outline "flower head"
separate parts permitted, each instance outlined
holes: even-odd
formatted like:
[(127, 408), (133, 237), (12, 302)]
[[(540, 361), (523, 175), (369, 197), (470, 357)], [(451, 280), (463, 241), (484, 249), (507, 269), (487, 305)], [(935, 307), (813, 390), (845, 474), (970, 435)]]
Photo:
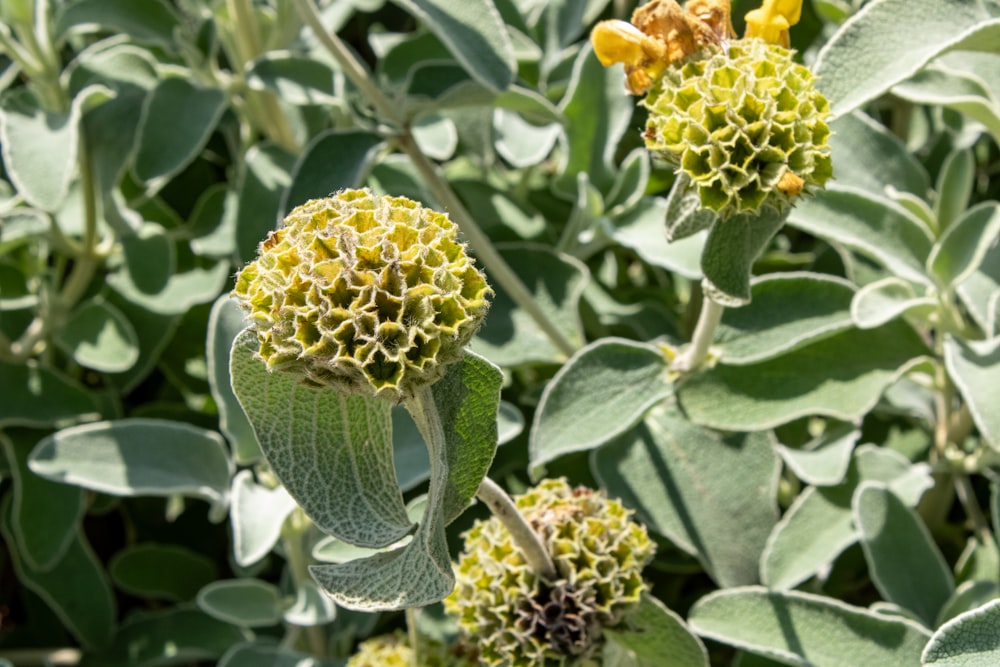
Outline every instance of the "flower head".
[(234, 294), (247, 312), (260, 340), (259, 355), (269, 368), (298, 374), (306, 383), (401, 401), (417, 388), (439, 379), (446, 365), (457, 360), (485, 316), (492, 291), (457, 237), (457, 228), (448, 217), (407, 198), (376, 195), (366, 189), (341, 191), (327, 198), (312, 200), (292, 210), (281, 227), (260, 244), (258, 257), (238, 274)]
[(763, 205), (786, 211), (796, 196), (821, 186), (832, 176), (828, 128), (829, 103), (814, 86), (815, 76), (805, 67), (794, 62), (791, 51), (755, 38), (729, 43), (728, 52), (719, 51), (705, 58), (693, 58), (680, 65), (667, 68), (650, 90), (643, 103), (650, 111), (644, 135), (647, 147), (670, 162), (690, 178), (703, 205), (724, 219), (735, 213), (757, 213)]
[[(414, 652), (403, 632), (398, 631), (393, 634), (374, 637), (359, 644), (355, 653), (347, 662), (346, 667), (409, 667), (413, 666)], [(472, 658), (459, 651), (452, 651), (440, 643), (424, 639), (420, 642), (421, 667), (471, 667), (475, 664)]]
[(456, 569), (456, 588), (445, 601), (446, 610), (457, 617), (461, 630), (477, 644), (481, 664), (493, 666), (535, 665), (542, 667), (577, 665), (595, 653), (602, 641), (602, 628), (615, 625), (637, 605), (645, 586), (640, 573), (652, 557), (655, 549), (645, 530), (620, 503), (590, 489), (570, 487), (564, 479), (547, 480), (515, 499), (515, 504), (540, 537), (554, 561), (559, 579), (544, 582), (530, 569), (502, 523), (496, 518), (478, 522), (464, 535), (465, 546)]

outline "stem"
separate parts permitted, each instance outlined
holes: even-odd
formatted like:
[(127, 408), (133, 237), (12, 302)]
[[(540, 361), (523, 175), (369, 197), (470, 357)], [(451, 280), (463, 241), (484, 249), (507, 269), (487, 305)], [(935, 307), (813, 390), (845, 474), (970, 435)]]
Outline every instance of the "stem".
[(980, 541), (985, 545), (994, 539), (988, 522), (978, 504), (968, 475), (960, 473), (954, 476), (956, 494), (973, 526)]
[(420, 149), (409, 130), (406, 117), (374, 83), (373, 78), (355, 54), (333, 33), (326, 30), (313, 0), (294, 0), (304, 21), (343, 69), (345, 76), (357, 87), (379, 116), (402, 129), (398, 141), (424, 179), (430, 191), (447, 211), (466, 237), (474, 253), (482, 262), (487, 271), (519, 307), (529, 314), (562, 354), (568, 357), (575, 353), (577, 347), (567, 339), (538, 304), (520, 279), (510, 268), (493, 246), (488, 236), (484, 234), (436, 167)]
[(36, 665), (47, 667), (55, 667), (79, 664), (83, 656), (79, 649), (71, 648), (62, 648), (60, 649), (19, 649), (4, 651), (0, 651), (0, 658), (8, 661), (12, 664), (26, 667)]
[[(303, 545), (305, 535), (311, 523), (298, 508), (290, 514), (284, 523), (281, 531), (282, 541), (289, 570), (298, 589), (306, 581), (311, 581), (311, 577), (308, 571), (308, 560)], [(310, 651), (315, 657), (325, 657), (327, 647), (325, 634), (321, 626), (312, 625), (304, 628)]]
[(419, 647), (419, 640), (416, 625), (416, 611), (413, 607), (405, 608), (405, 614), (407, 629), (408, 640), (411, 650), (411, 667), (422, 667), (422, 662)]
[(693, 334), (691, 343), (671, 365), (672, 370), (683, 372), (693, 371), (702, 366), (705, 361), (716, 330), (726, 307), (716, 302), (706, 295), (703, 299), (701, 312)]
[(485, 477), (481, 483), (476, 496), (487, 505), (491, 511), (504, 525), (534, 573), (544, 580), (553, 581), (558, 578), (558, 573), (550, 556), (536, 531), (530, 526), (518, 510), (510, 497), (501, 487), (488, 477)]

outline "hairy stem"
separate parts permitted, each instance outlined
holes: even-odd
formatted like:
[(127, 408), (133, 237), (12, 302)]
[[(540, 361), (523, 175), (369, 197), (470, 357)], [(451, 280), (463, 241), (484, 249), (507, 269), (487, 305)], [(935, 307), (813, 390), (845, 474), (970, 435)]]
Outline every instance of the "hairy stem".
[[(308, 569), (308, 559), (304, 547), (304, 539), (311, 523), (301, 510), (295, 510), (286, 519), (281, 529), (282, 543), (290, 572), (297, 588), (312, 579)], [(322, 627), (317, 625), (312, 625), (305, 628), (306, 637), (310, 651), (314, 656), (321, 657), (326, 656), (327, 647), (326, 636)]]
[(411, 607), (405, 610), (405, 616), (407, 628), (408, 643), (410, 644), (411, 652), (411, 667), (423, 667), (422, 658), (420, 654), (419, 639), (416, 624), (416, 610)]
[(313, 0), (294, 0), (304, 21), (343, 69), (345, 76), (358, 88), (380, 117), (399, 129), (398, 143), (415, 165), (430, 190), (458, 226), (490, 276), (510, 297), (517, 305), (530, 315), (562, 354), (568, 357), (575, 353), (577, 347), (567, 339), (539, 305), (520, 279), (498, 253), (487, 236), (479, 227), (436, 167), (420, 149), (409, 130), (406, 118), (378, 87), (365, 67), (356, 56), (337, 36), (326, 29)]
[(726, 307), (716, 302), (706, 295), (703, 297), (701, 311), (693, 334), (691, 343), (673, 363), (670, 368), (682, 372), (688, 372), (696, 370), (704, 364), (716, 330)]
[(533, 571), (541, 578), (548, 581), (553, 581), (559, 577), (552, 559), (537, 533), (527, 522), (510, 497), (497, 483), (486, 476), (481, 483), (476, 496), (489, 507), (491, 511), (506, 527), (512, 538)]

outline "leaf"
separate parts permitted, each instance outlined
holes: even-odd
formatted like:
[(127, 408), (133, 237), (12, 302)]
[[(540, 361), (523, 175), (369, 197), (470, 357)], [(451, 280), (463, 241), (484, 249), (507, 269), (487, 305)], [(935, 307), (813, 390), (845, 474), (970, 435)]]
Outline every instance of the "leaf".
[(233, 478), (230, 512), (230, 520), (232, 532), (234, 559), (239, 566), (248, 567), (264, 558), (280, 539), (282, 526), (286, 518), (296, 507), (295, 502), (284, 488), (280, 486), (270, 489), (256, 483), (250, 470), (242, 470)]
[(968, 309), (973, 320), (988, 334), (1000, 334), (1000, 322), (997, 314), (1000, 307), (1000, 261), (1000, 244), (988, 251), (978, 270), (963, 282), (957, 286), (957, 292)]
[(137, 178), (146, 182), (149, 191), (155, 191), (194, 160), (204, 147), (226, 108), (225, 93), (220, 89), (198, 87), (186, 78), (169, 77), (162, 79), (146, 99), (139, 127), (133, 169)]
[(271, 51), (263, 54), (251, 64), (246, 74), (248, 86), (253, 89), (273, 92), (280, 100), (295, 105), (315, 105), (319, 104), (334, 105), (340, 102), (335, 90), (335, 73), (330, 67), (321, 61), (291, 54), (286, 52), (277, 52)]
[(576, 191), (577, 174), (585, 172), (603, 195), (611, 190), (617, 170), (614, 165), (614, 156), (621, 138), (630, 126), (634, 106), (632, 100), (624, 91), (625, 81), (621, 68), (604, 68), (590, 48), (583, 48), (575, 60), (567, 91), (559, 107), (565, 118), (565, 156), (559, 166), (560, 175), (554, 182), (555, 189), (568, 195)]
[(432, 159), (444, 161), (449, 159), (453, 156), (458, 144), (458, 134), (455, 124), (451, 119), (435, 112), (421, 114), (412, 125), (411, 130), (414, 140), (421, 152)]
[[(518, 275), (538, 304), (567, 340), (576, 345), (582, 345), (583, 336), (579, 319), (579, 299), (589, 278), (589, 271), (583, 263), (567, 255), (555, 253), (551, 248), (526, 244), (503, 244), (498, 246), (498, 250), (513, 272)], [(528, 313), (516, 305), (504, 289), (498, 285), (486, 323), (478, 332), (471, 345), (472, 350), (504, 368), (532, 363), (550, 363), (563, 361), (564, 356)]]
[(36, 475), (28, 469), (27, 459), (37, 440), (37, 432), (10, 430), (0, 433), (0, 448), (6, 459), (14, 485), (9, 523), (18, 551), (26, 566), (33, 571), (46, 572), (55, 566), (77, 538), (85, 510), (83, 490), (52, 482)]
[(859, 190), (832, 186), (801, 202), (791, 212), (788, 223), (811, 234), (846, 247), (874, 260), (900, 277), (922, 284), (929, 283), (924, 271), (925, 261), (930, 253), (933, 240), (930, 232), (922, 222), (903, 207)]
[(939, 667), (993, 667), (1000, 659), (1000, 600), (994, 600), (978, 608), (960, 615), (941, 626), (930, 639), (921, 657), (921, 664)]
[[(946, 158), (940, 169), (936, 187), (937, 197), (934, 208), (935, 217), (941, 229), (946, 230), (967, 211), (975, 183), (976, 175), (975, 157), (969, 148), (956, 148)], [(1000, 140), (1000, 114), (997, 118), (998, 128), (996, 136)], [(996, 64), (1000, 65), (1000, 58)]]
[(336, 617), (337, 609), (335, 603), (312, 580), (302, 580), (297, 587), (295, 603), (284, 611), (283, 618), (286, 623), (305, 627), (323, 625), (332, 622)]
[(418, 18), (434, 33), (475, 80), (494, 91), (503, 91), (513, 82), (516, 66), (512, 44), (505, 25), (491, 0), (393, 0), (396, 4)]
[(854, 447), (861, 435), (860, 431), (848, 424), (832, 428), (802, 449), (796, 449), (777, 444), (776, 450), (790, 470), (794, 472), (799, 479), (808, 484), (819, 486), (831, 486), (842, 482), (850, 464)]
[(135, 330), (123, 314), (99, 296), (79, 304), (64, 325), (55, 333), (54, 342), (82, 366), (104, 372), (124, 372), (133, 366), (139, 358), (138, 340)]
[(679, 548), (697, 557), (711, 577), (722, 587), (753, 583), (758, 580), (758, 560), (777, 518), (774, 501), (778, 476), (778, 460), (765, 433), (720, 434), (691, 424), (673, 408), (662, 405), (653, 409), (637, 428), (602, 447), (593, 454), (591, 470), (611, 496), (620, 496), (627, 506), (635, 508), (648, 526), (666, 537)]
[(544, 390), (531, 430), (529, 445), (530, 470), (533, 476), (539, 476), (548, 462), (564, 454), (592, 449), (626, 431), (639, 421), (650, 407), (673, 393), (673, 387), (667, 377), (667, 362), (662, 351), (653, 346), (615, 338), (603, 338), (582, 349), (560, 369)]
[(229, 480), (232, 470), (224, 442), (217, 433), (179, 422), (151, 419), (123, 419), (95, 423), (63, 429), (39, 442), (29, 458), (29, 469), (45, 478), (113, 495), (124, 496), (170, 496), (178, 494), (202, 498), (213, 504), (215, 513), (228, 503)]
[(278, 145), (263, 142), (250, 147), (246, 153), (240, 182), (235, 216), (239, 222), (236, 228), (237, 257), (240, 263), (248, 262), (255, 258), (258, 245), (277, 226), (280, 219), (284, 216), (282, 198), (292, 180), (291, 173), (295, 166), (296, 157)]
[(613, 237), (616, 242), (634, 251), (646, 262), (679, 274), (689, 279), (699, 279), (701, 275), (700, 259), (708, 232), (699, 233), (669, 242), (662, 231), (665, 218), (669, 219), (668, 201), (662, 198), (644, 197), (634, 206), (613, 220)]
[(1000, 597), (1000, 583), (983, 579), (967, 580), (958, 585), (952, 596), (942, 607), (934, 627), (938, 628), (945, 623), (961, 614), (972, 610)]
[(1000, 235), (1000, 206), (995, 202), (985, 202), (969, 210), (951, 225), (936, 244), (927, 260), (927, 270), (942, 290), (949, 290), (969, 277), (977, 270)]
[(622, 646), (635, 656), (637, 667), (661, 667), (664, 659), (668, 655), (670, 667), (708, 667), (708, 653), (701, 641), (689, 630), (679, 615), (669, 609), (660, 601), (648, 594), (644, 594), (638, 607), (630, 613), (621, 625), (604, 629), (604, 635), (609, 642)]
[(1000, 449), (1000, 412), (995, 408), (1000, 402), (1000, 385), (996, 382), (997, 374), (1000, 370), (1000, 338), (995, 338), (990, 341), (974, 342), (948, 336), (944, 341), (945, 365), (952, 380), (961, 392), (976, 425), (984, 439), (995, 449)]
[(761, 562), (761, 580), (771, 589), (790, 589), (822, 571), (858, 539), (852, 511), (852, 498), (860, 483), (871, 480), (885, 484), (909, 507), (915, 506), (924, 492), (934, 484), (927, 465), (913, 465), (901, 455), (889, 449), (872, 445), (863, 445), (856, 449), (845, 482), (833, 487), (807, 487), (796, 499), (769, 536)]
[(147, 542), (128, 546), (114, 555), (109, 564), (109, 573), (116, 586), (132, 596), (176, 602), (192, 600), (201, 588), (214, 580), (217, 575), (215, 563), (209, 558), (182, 546)]
[(938, 307), (935, 298), (917, 295), (911, 282), (891, 276), (865, 285), (856, 294), (851, 304), (851, 318), (860, 329), (871, 329), (879, 327), (901, 316), (915, 311), (928, 314)]
[(328, 130), (313, 138), (291, 171), (291, 181), (281, 199), (277, 215), (283, 219), (292, 209), (312, 199), (327, 197), (340, 190), (358, 186), (381, 144), (380, 136), (362, 130)]
[[(933, 63), (925, 69), (917, 73), (911, 78), (893, 87), (893, 94), (918, 104), (948, 107), (954, 109), (983, 124), (995, 140), (1000, 141), (1000, 104), (982, 79), (971, 72), (958, 70)], [(994, 22), (989, 32), (1000, 33), (999, 22)], [(978, 54), (987, 57), (989, 54)]]
[(83, 386), (54, 370), (40, 367), (32, 361), (22, 364), (14, 364), (0, 361), (0, 386), (16, 388), (16, 391), (7, 392), (0, 404), (0, 426), (46, 427), (73, 420), (94, 419), (98, 417), (98, 408), (93, 396)]
[(227, 293), (215, 300), (209, 318), (206, 345), (206, 359), (209, 387), (219, 413), (220, 430), (229, 442), (235, 464), (248, 465), (258, 461), (262, 455), (252, 427), (232, 389), (229, 366), (230, 351), (235, 338), (246, 326), (242, 309)]
[(689, 377), (678, 389), (679, 402), (692, 421), (710, 427), (731, 430), (748, 430), (770, 428), (807, 415), (823, 415), (846, 421), (859, 420), (874, 406), (885, 389), (928, 352), (921, 339), (909, 326), (897, 321), (873, 330), (847, 330), (771, 360), (743, 366), (719, 365)]
[[(861, 485), (853, 497), (854, 516), (873, 582), (885, 599), (915, 613), (927, 627), (933, 627), (939, 611), (954, 591), (954, 582), (946, 562), (925, 526), (901, 501), (884, 486), (870, 482)], [(906, 554), (905, 562), (900, 562), (899, 556), (902, 552)]]
[(234, 340), (229, 367), (234, 391), (253, 427), (262, 450), (275, 473), (290, 494), (321, 530), (358, 546), (382, 547), (397, 541), (410, 532), (412, 525), (407, 517), (393, 467), (390, 412), (391, 406), (388, 402), (365, 396), (347, 396), (302, 384), (291, 374), (279, 372), (269, 373), (264, 364), (254, 356), (259, 346), (256, 334), (247, 329)]
[(139, 352), (139, 359), (127, 372), (107, 375), (108, 382), (123, 394), (128, 393), (145, 379), (160, 359), (160, 355), (173, 336), (180, 322), (180, 315), (166, 315), (153, 312), (124, 298), (112, 290), (106, 289), (101, 292), (109, 302), (118, 309), (129, 321), (136, 332)]
[(926, 196), (930, 187), (929, 178), (924, 168), (903, 142), (886, 128), (861, 111), (856, 111), (839, 117), (830, 124), (832, 132), (829, 143), (838, 185), (865, 190), (875, 195), (884, 196), (888, 188), (913, 194), (922, 198)]
[[(444, 489), (441, 503), (445, 524), (450, 523), (464, 512), (475, 495), (492, 462), (498, 442), (497, 419), (503, 375), (499, 368), (476, 354), (467, 351), (461, 362), (451, 364), (443, 377), (432, 385), (430, 389), (444, 436), (447, 462), (447, 477), (442, 485)], [(431, 464), (432, 487), (436, 468)]]
[(861, 665), (915, 665), (929, 634), (917, 624), (903, 619), (887, 617), (825, 597), (796, 591), (772, 592), (760, 587), (747, 587), (715, 592), (704, 597), (691, 609), (688, 622), (695, 632), (704, 637), (775, 659), (785, 664), (806, 667), (857, 667)]
[[(22, 558), (18, 548), (7, 549), (19, 583), (42, 599), (63, 624), (85, 648), (94, 649), (107, 644), (114, 631), (116, 615), (115, 601), (100, 563), (81, 532), (77, 531), (58, 561), (43, 571), (34, 568)], [(0, 505), (0, 532), (6, 544), (16, 546), (10, 523), (11, 497), (7, 496)]]
[(134, 613), (122, 626), (107, 650), (84, 658), (80, 667), (132, 667), (142, 665), (189, 664), (198, 661), (216, 660), (234, 644), (249, 639), (247, 631), (217, 620), (197, 609), (180, 607), (174, 607), (163, 611)]
[(221, 621), (246, 628), (271, 626), (280, 622), (282, 618), (282, 597), (280, 591), (273, 585), (257, 579), (232, 579), (215, 581), (205, 586), (197, 595), (197, 604), (202, 611)]
[[(854, 292), (853, 286), (845, 280), (821, 274), (789, 272), (762, 276), (752, 283), (750, 304), (741, 308), (726, 309), (716, 335), (715, 344), (722, 347), (721, 358), (726, 365), (745, 365), (773, 358), (844, 330), (851, 326), (849, 308)], [(808, 293), (809, 298), (801, 298)]]
[(842, 25), (820, 51), (814, 69), (818, 78), (818, 86), (831, 102), (833, 113), (840, 116), (880, 95), (894, 85), (916, 73), (933, 58), (950, 49), (986, 49), (996, 42), (1000, 21), (992, 20), (982, 5), (961, 0), (880, 0), (869, 4)]
[(759, 214), (737, 214), (726, 220), (718, 220), (711, 226), (702, 254), (701, 264), (705, 294), (718, 303), (732, 308), (748, 304), (751, 298), (750, 285), (753, 264), (786, 220), (786, 215), (766, 206)]
[(54, 212), (60, 209), (69, 192), (70, 184), (76, 173), (79, 144), (79, 126), (84, 107), (90, 104), (95, 97), (106, 97), (110, 94), (107, 88), (95, 85), (80, 91), (73, 100), (68, 112), (63, 113), (44, 110), (25, 88), (5, 96), (0, 107), (0, 146), (7, 177), (28, 204), (43, 211)]
[(538, 126), (524, 120), (521, 115), (509, 110), (499, 108), (494, 110), (493, 119), (494, 144), (499, 155), (515, 168), (526, 168), (540, 163), (550, 154), (561, 131), (560, 125), (554, 123)]
[(297, 652), (280, 646), (267, 644), (243, 643), (235, 645), (228, 650), (217, 663), (217, 667), (331, 667), (329, 663), (309, 655)]
[(196, 305), (211, 302), (219, 295), (230, 276), (230, 267), (228, 262), (222, 261), (203, 267), (197, 266), (188, 270), (170, 275), (160, 291), (153, 294), (146, 293), (134, 283), (128, 271), (121, 269), (108, 275), (106, 283), (125, 299), (136, 305), (159, 315), (177, 315), (185, 313)]
[(180, 20), (169, 5), (159, 0), (146, 0), (138, 3), (131, 0), (78, 0), (68, 4), (59, 15), (56, 28), (57, 33), (104, 30), (126, 34), (138, 41), (150, 43), (172, 50), (174, 29), (180, 29)]

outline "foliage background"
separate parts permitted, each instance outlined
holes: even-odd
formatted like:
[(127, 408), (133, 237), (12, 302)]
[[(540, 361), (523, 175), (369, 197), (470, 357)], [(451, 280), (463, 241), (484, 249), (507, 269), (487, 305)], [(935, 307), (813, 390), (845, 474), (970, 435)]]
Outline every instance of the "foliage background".
[[(990, 0), (809, 1), (791, 40), (833, 104), (835, 185), (794, 209), (788, 224), (753, 263), (752, 302), (726, 313), (718, 336), (723, 362), (677, 386), (668, 382), (661, 346), (688, 340), (699, 309), (703, 233), (668, 245), (663, 233), (673, 173), (640, 148), (644, 111), (625, 93), (622, 71), (600, 67), (585, 38), (596, 19), (628, 16), (631, 4), (603, 1), (462, 0), (334, 1), (319, 8), (322, 25), (339, 34), (372, 69), (367, 79), (389, 102), (380, 107), (361, 83), (352, 81), (307, 24), (310, 2), (76, 0), (71, 2), (3, 0), (0, 30), (0, 393), (3, 558), (0, 582), (0, 652), (19, 664), (42, 664), (58, 647), (80, 647), (85, 664), (339, 664), (360, 639), (400, 626), (401, 616), (336, 610), (311, 584), (301, 559), (343, 560), (356, 552), (322, 539), (269, 475), (256, 439), (229, 386), (229, 350), (243, 323), (227, 296), (234, 275), (287, 210), (308, 198), (359, 185), (420, 200), (460, 218), (464, 208), (483, 233), (472, 245), (492, 279), (499, 265), (483, 256), (492, 249), (508, 263), (550, 322), (547, 333), (503, 283), (474, 350), (505, 370), (499, 449), (490, 474), (515, 492), (543, 473), (606, 489), (637, 510), (661, 546), (649, 573), (653, 596), (677, 614), (652, 648), (621, 638), (620, 664), (647, 664), (684, 643), (705, 641), (712, 664), (974, 664), (968, 653), (996, 659), (1000, 585), (997, 466), (1000, 276), (998, 181), (1000, 126), (1000, 9)], [(407, 418), (398, 413), (393, 437), (400, 484), (412, 501), (427, 480), (426, 455)], [(431, 609), (420, 622), (430, 636), (448, 630)], [(453, 549), (476, 509), (449, 528)], [(737, 32), (750, 2), (734, 2)]]

